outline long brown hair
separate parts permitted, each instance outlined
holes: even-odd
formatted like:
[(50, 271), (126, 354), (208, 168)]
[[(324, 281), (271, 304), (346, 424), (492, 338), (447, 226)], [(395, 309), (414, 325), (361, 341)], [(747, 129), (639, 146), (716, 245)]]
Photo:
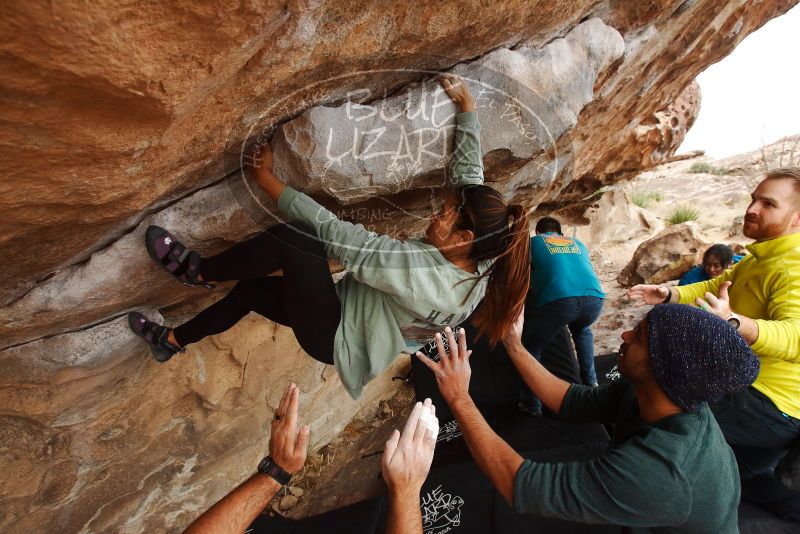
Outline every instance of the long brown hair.
[(486, 185), (468, 185), (455, 190), (460, 198), (459, 214), (455, 224), (455, 229), (472, 231), (475, 237), (468, 257), (475, 261), (495, 259), (493, 263), (476, 281), (488, 276), (488, 282), (485, 295), (477, 309), (470, 318), (477, 330), (479, 338), (486, 335), (492, 347), (506, 334), (523, 308), (530, 281), (530, 243), (529, 226), (525, 210), (522, 205), (507, 205), (499, 192)]

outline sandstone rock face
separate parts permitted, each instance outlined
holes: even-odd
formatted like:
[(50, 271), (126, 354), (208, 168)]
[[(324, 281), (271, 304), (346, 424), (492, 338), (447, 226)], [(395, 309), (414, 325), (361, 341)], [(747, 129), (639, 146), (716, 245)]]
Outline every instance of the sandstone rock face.
[(0, 393), (4, 402), (0, 422), (3, 476), (0, 481), (1, 527), (2, 532), (179, 532), (207, 507), (250, 475), (267, 449), (270, 422), (285, 385), (294, 380), (302, 392), (300, 406), (301, 420), (311, 426), (312, 447), (327, 444), (359, 411), (374, 412), (380, 400), (393, 394), (392, 376), (404, 373), (405, 358), (368, 385), (358, 402), (352, 401), (342, 387), (334, 368), (314, 361), (299, 349), (290, 330), (251, 314), (229, 331), (192, 346), (191, 350), (163, 364), (154, 362), (139, 339), (131, 333), (123, 317), (77, 333), (54, 336), (0, 352)]
[[(663, 224), (654, 214), (631, 203), (625, 191), (615, 189), (604, 193), (591, 202), (581, 215), (580, 220), (571, 222), (576, 222), (576, 237), (586, 244), (591, 250), (599, 249), (604, 245), (637, 239), (654, 234), (663, 229)], [(561, 220), (575, 217), (568, 213), (564, 215), (557, 212), (552, 215)]]
[[(349, 102), (337, 107), (315, 107), (281, 127), (275, 139), (276, 173), (288, 183), (296, 183), (309, 193), (328, 194), (347, 204), (425, 186), (445, 186), (448, 180), (443, 170), (450, 158), (449, 140), (457, 110), (435, 80), (429, 80), (394, 97), (364, 105)], [(576, 125), (579, 113), (593, 98), (593, 87), (599, 75), (623, 56), (625, 43), (621, 35), (598, 19), (590, 19), (541, 49), (525, 46), (512, 50), (500, 48), (475, 61), (457, 66), (450, 71), (463, 78), (476, 98), (477, 112), (481, 123), (483, 156), (498, 186), (512, 197), (516, 188), (527, 184), (519, 179), (509, 180), (495, 174), (517, 162), (526, 162), (555, 147), (556, 140)], [(553, 179), (552, 174), (537, 177), (541, 183), (550, 183)]]
[(144, 308), (174, 325), (225, 293), (229, 285), (212, 293), (179, 285), (146, 258), (141, 238), (148, 223), (166, 226), (204, 254), (213, 254), (260, 231), (274, 221), (274, 208), (239, 171), (248, 148), (259, 142), (273, 142), (279, 176), (316, 197), (342, 217), (399, 237), (420, 234), (446, 182), (454, 111), (432, 81), (442, 69), (465, 76), (478, 97), (486, 178), (511, 201), (563, 208), (672, 154), (697, 112), (700, 97), (692, 83), (696, 74), (731, 51), (747, 34), (795, 4), (796, 0), (717, 0), (638, 2), (599, 1), (395, 2), (292, 0), (284, 6), (245, 1), (232, 8), (215, 2), (125, 6), (103, 1), (88, 13), (84, 3), (65, 1), (47, 7), (21, 1), (2, 6), (0, 51), (8, 73), (0, 84), (2, 132), (0, 195), (0, 441), (0, 532), (176, 532), (247, 475), (264, 450), (271, 410), (288, 380), (297, 381), (304, 395), (301, 407), (316, 446), (324, 444), (350, 419), (392, 393), (391, 369), (371, 384), (357, 403), (347, 399), (334, 372), (303, 355), (288, 330), (251, 315), (229, 332), (203, 341), (169, 363), (157, 366), (125, 327), (125, 313)]
[[(643, 153), (660, 154), (681, 141), (677, 130), (666, 144), (642, 134), (641, 128), (671, 106), (699, 72), (728, 53), (748, 33), (793, 6), (796, 0), (663, 1), (649, 3), (504, 0), (490, 4), (434, 1), (382, 4), (357, 1), (292, 0), (286, 6), (245, 2), (235, 9), (212, 3), (202, 7), (165, 4), (132, 13), (110, 2), (100, 2), (87, 14), (83, 3), (62, 3), (55, 12), (21, 1), (5, 7), (0, 26), (4, 64), (13, 75), (5, 77), (2, 89), (7, 104), (1, 110), (6, 140), (0, 160), (6, 170), (0, 191), (4, 269), (0, 276), (1, 303), (14, 300), (51, 272), (84, 259), (124, 233), (148, 213), (239, 168), (241, 143), (258, 130), (268, 129), (317, 104), (340, 101), (355, 93), (367, 98), (392, 93), (406, 84), (501, 47), (527, 46), (536, 49), (568, 33), (581, 20), (597, 16), (625, 38), (625, 57), (596, 81), (591, 105), (582, 110), (570, 143), (577, 149), (570, 178), (590, 189), (596, 181), (614, 181), (620, 172), (635, 169)], [(541, 75), (547, 85), (563, 87), (575, 78), (558, 69)], [(549, 164), (558, 171), (564, 163), (549, 158), (525, 170), (526, 180)], [(559, 173), (551, 199), (567, 184)], [(542, 201), (536, 190), (519, 198)]]
[(688, 222), (670, 226), (652, 238), (642, 243), (636, 250), (631, 260), (618, 277), (617, 281), (623, 286), (629, 287), (638, 284), (659, 284), (678, 278), (693, 266), (701, 262), (703, 253), (710, 243), (696, 223)]
[[(529, 40), (540, 45), (566, 33), (589, 13), (594, 1), (531, 4), (517, 0), (504, 0), (490, 5), (474, 0), (467, 3), (437, 1), (376, 3), (371, 1), (301, 0), (268, 4), (247, 0), (238, 5), (216, 2), (200, 5), (163, 4), (128, 7), (107, 0), (94, 3), (90, 13), (82, 2), (66, 2), (53, 9), (19, 1), (4, 6), (0, 27), (4, 65), (10, 75), (4, 76), (2, 117), (5, 131), (1, 160), (5, 171), (0, 197), (3, 243), (2, 302), (15, 298), (55, 269), (80, 261), (122, 234), (146, 214), (239, 168), (239, 146), (255, 130), (280, 123), (314, 105), (344, 99), (355, 91), (390, 93), (411, 81), (500, 47)], [(769, 6), (764, 17), (777, 15), (781, 6)]]

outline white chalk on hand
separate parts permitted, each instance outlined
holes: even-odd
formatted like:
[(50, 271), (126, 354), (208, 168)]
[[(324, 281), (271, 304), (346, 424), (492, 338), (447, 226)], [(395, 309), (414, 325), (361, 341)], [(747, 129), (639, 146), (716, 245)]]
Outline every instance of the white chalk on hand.
[(433, 435), (434, 439), (436, 439), (438, 435), (439, 429), (438, 419), (433, 413), (432, 407), (425, 406), (423, 405), (421, 414), (419, 419), (425, 424), (427, 428)]

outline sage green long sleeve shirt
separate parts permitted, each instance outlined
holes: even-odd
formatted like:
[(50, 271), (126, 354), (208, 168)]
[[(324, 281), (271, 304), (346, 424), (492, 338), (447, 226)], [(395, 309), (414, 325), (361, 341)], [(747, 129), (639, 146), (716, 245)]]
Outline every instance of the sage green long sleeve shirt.
[(615, 423), (610, 449), (601, 457), (590, 461), (559, 463), (540, 463), (526, 460), (516, 474), (513, 500), (516, 511), (589, 523), (630, 526), (634, 532), (717, 534), (738, 532), (737, 513), (740, 494), (739, 475), (732, 450), (726, 443), (713, 415), (705, 403), (694, 413), (685, 412), (648, 423), (640, 419), (638, 405), (632, 385), (623, 379), (606, 386), (594, 388), (572, 385), (562, 405), (561, 416), (572, 421)]
[[(363, 386), (394, 361), (401, 352), (414, 352), (445, 326), (455, 326), (468, 317), (477, 306), (486, 291), (486, 278), (478, 282), (471, 280), (491, 266), (491, 262), (480, 262), (477, 273), (469, 273), (453, 265), (433, 246), (418, 240), (403, 241), (368, 231), (361, 225), (342, 221), (307, 195), (287, 187), (279, 198), (278, 207), (289, 221), (303, 222), (311, 226), (322, 241), (329, 257), (339, 260), (348, 272), (335, 286), (341, 305), (341, 319), (334, 341), (334, 362), (344, 386), (353, 398), (360, 396)], [(451, 171), (454, 185), (482, 184), (484, 179), (479, 135), (480, 128), (474, 111), (456, 115), (455, 143)]]

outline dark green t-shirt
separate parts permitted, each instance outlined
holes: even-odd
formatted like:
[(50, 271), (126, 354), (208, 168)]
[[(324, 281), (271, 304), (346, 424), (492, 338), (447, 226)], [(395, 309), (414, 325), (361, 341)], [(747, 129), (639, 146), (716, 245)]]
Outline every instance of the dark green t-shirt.
[(739, 476), (734, 457), (709, 409), (704, 403), (696, 413), (680, 413), (648, 424), (641, 420), (632, 385), (623, 379), (610, 385), (594, 388), (572, 385), (561, 408), (561, 416), (572, 421), (614, 423), (614, 432), (609, 450), (601, 457), (592, 461), (561, 463), (539, 463), (526, 460), (517, 472), (514, 487), (514, 506), (516, 511), (591, 523), (623, 525), (633, 527), (635, 532), (691, 533), (720, 533), (738, 532), (737, 514), (740, 492)]

